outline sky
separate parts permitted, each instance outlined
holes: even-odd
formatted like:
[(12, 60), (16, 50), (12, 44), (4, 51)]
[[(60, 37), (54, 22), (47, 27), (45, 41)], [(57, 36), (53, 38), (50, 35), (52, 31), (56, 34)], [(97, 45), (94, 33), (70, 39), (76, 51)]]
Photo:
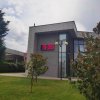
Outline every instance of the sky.
[(35, 22), (36, 27), (38, 25), (42, 25), (47, 24), (64, 22), (71, 21), (75, 21), (76, 25), (78, 31), (92, 31), (92, 30), (100, 20), (100, 0), (0, 0), (0, 9), (2, 9), (5, 14), (4, 19), (10, 21), (10, 22), (8, 26), (9, 30), (8, 34), (5, 39), (5, 43), (7, 47), (8, 48), (18, 50), (23, 52), (27, 52), (28, 38), (29, 30), (29, 26), (33, 26)]

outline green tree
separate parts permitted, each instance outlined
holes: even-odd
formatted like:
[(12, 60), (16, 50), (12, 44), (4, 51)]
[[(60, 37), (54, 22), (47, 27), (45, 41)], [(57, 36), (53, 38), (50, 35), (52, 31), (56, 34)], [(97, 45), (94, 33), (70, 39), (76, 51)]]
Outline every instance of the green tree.
[(93, 27), (93, 31), (97, 34), (100, 34), (100, 21), (94, 29)]
[[(77, 58), (77, 61), (74, 61), (74, 69), (77, 74), (78, 78), (79, 78), (78, 82), (80, 91), (82, 93), (86, 96), (88, 100), (100, 100), (100, 37), (95, 38), (92, 36), (90, 37), (89, 37), (85, 39), (86, 43), (86, 51), (85, 53), (81, 53), (79, 50), (79, 54)], [(98, 34), (100, 33), (100, 32), (94, 31)], [(99, 29), (96, 27), (97, 30), (100, 30), (100, 29)]]
[(29, 69), (28, 73), (29, 72), (28, 74), (31, 78), (31, 93), (32, 91), (33, 81), (35, 77), (36, 83), (37, 81), (37, 77), (42, 74), (43, 74), (47, 71), (48, 67), (46, 65), (47, 59), (45, 58), (40, 54), (31, 54), (30, 59), (31, 60), (27, 63), (28, 71)]
[(4, 18), (4, 12), (3, 14), (2, 10), (0, 10), (0, 60), (1, 62), (4, 58), (5, 50), (6, 48), (5, 47), (4, 38), (7, 34), (8, 29), (7, 26), (9, 23), (9, 21), (5, 21)]

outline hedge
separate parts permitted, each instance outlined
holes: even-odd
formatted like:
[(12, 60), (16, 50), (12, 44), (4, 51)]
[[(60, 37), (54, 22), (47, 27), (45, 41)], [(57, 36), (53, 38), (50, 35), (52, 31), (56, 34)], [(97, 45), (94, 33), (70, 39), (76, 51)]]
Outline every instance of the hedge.
[(24, 64), (23, 63), (19, 63), (18, 62), (17, 67), (15, 63), (4, 62), (0, 62), (0, 73), (13, 72), (24, 72), (25, 71)]

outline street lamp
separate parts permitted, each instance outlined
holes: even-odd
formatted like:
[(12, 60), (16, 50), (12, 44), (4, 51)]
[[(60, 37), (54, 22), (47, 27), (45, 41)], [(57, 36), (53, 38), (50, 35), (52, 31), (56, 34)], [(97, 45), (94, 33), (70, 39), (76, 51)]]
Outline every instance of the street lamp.
[(56, 45), (60, 46), (61, 48), (61, 62), (60, 73), (60, 77), (62, 81), (62, 45), (68, 45), (68, 42), (61, 40), (60, 41), (56, 41), (55, 44)]

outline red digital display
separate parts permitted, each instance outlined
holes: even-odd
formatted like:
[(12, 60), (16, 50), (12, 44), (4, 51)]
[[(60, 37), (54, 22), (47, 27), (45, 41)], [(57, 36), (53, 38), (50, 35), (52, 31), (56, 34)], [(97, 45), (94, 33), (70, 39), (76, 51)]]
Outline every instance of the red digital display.
[(42, 44), (41, 46), (41, 50), (44, 51), (51, 51), (55, 49), (55, 45), (53, 44)]
[(41, 46), (41, 50), (46, 51), (47, 47), (47, 45), (46, 44), (42, 44)]

